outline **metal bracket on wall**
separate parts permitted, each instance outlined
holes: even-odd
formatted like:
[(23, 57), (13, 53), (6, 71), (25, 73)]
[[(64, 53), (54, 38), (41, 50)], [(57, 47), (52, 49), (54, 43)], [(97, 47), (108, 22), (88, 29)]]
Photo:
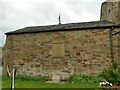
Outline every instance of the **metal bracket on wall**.
[(112, 34), (112, 36), (119, 34), (120, 34), (120, 31), (117, 32)]

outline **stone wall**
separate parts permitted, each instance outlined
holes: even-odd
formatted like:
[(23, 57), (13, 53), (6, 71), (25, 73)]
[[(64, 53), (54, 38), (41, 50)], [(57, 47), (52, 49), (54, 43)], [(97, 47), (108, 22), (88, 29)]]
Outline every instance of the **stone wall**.
[(101, 20), (105, 20), (113, 22), (117, 23), (115, 22), (120, 22), (120, 0), (117, 1), (117, 0), (116, 1), (116, 3), (114, 0), (110, 0), (112, 1), (110, 3), (109, 0), (108, 1), (103, 3), (101, 7)]
[[(93, 75), (97, 75), (105, 68), (109, 67), (111, 64), (111, 55), (109, 37), (109, 29), (94, 29), (90, 30), (80, 30), (68, 31), (48, 32), (33, 33), (25, 34), (8, 35), (7, 37), (5, 49), (4, 64), (4, 72), (6, 72), (5, 69), (6, 65), (10, 65), (10, 68), (15, 67), (17, 68), (17, 73), (19, 74), (34, 75), (49, 75), (54, 72), (58, 71), (59, 72), (64, 72), (70, 74), (80, 74)], [(56, 43), (62, 45), (62, 49), (60, 53), (62, 53), (63, 54), (57, 57), (56, 58), (53, 54), (54, 52), (53, 47)], [(57, 52), (60, 50), (59, 45), (55, 47)], [(114, 43), (118, 43), (117, 39)]]
[[(119, 62), (117, 63), (120, 64), (120, 33), (116, 35), (114, 35), (112, 36), (113, 44), (114, 56), (115, 61)], [(114, 29), (113, 32), (114, 33), (118, 32), (118, 29)]]

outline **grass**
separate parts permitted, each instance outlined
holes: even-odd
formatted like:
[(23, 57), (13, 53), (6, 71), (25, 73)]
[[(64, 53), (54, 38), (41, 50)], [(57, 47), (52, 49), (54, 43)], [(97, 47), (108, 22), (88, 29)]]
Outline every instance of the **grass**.
[[(85, 89), (87, 88), (91, 89), (96, 88), (94, 89), (98, 88), (96, 89), (100, 88), (99, 85), (99, 83), (97, 82), (92, 82), (95, 80), (99, 81), (100, 78), (98, 77), (91, 77), (91, 78), (87, 76), (78, 76), (74, 75), (76, 76), (72, 76), (70, 80), (71, 80), (71, 81), (66, 81), (66, 82), (62, 84), (58, 83), (60, 84), (50, 83), (46, 83), (46, 80), (42, 77), (38, 77), (24, 76), (20, 77), (22, 76), (16, 77), (15, 84), (15, 88), (24, 88), (22, 89), (27, 88), (37, 88), (35, 89), (40, 88), (47, 88), (45, 89), (49, 88), (47, 89), (52, 88), (81, 88)], [(2, 88), (10, 88), (11, 86), (11, 79), (5, 76), (3, 76), (2, 79)], [(105, 90), (107, 89), (108, 90), (109, 86), (108, 88), (105, 87), (101, 87)], [(79, 82), (75, 80), (79, 80), (77, 79), (82, 80), (84, 81), (80, 82)], [(86, 82), (86, 80), (88, 81), (90, 82)], [(93, 80), (90, 79), (95, 79)], [(75, 82), (70, 82), (73, 81)]]
[[(68, 82), (68, 81), (62, 84), (49, 83), (45, 83), (46, 81), (45, 80), (41, 78), (38, 80), (38, 77), (37, 79), (35, 78), (30, 78), (29, 80), (27, 76), (27, 78), (23, 77), (18, 77), (20, 78), (16, 78), (15, 84), (15, 88), (99, 88), (98, 85), (99, 87), (99, 83), (72, 83)], [(5, 88), (10, 88), (11, 86), (11, 79), (7, 78), (8, 77), (3, 77), (2, 80), (2, 87)]]
[[(38, 81), (23, 81), (19, 80), (17, 81), (16, 79), (15, 88), (98, 88), (98, 84), (90, 83), (92, 84), (85, 84), (71, 83), (65, 82), (67, 83), (61, 84), (55, 84), (51, 83), (53, 84)], [(12, 85), (10, 85), (10, 80), (6, 80), (8, 81), (3, 81), (3, 88), (8, 88)]]
[(2, 86), (2, 76), (0, 74), (0, 90), (1, 90)]
[[(69, 83), (67, 82), (63, 84), (58, 84), (50, 83), (52, 84), (48, 83), (47, 83), (39, 81), (26, 81), (16, 80), (15, 84), (15, 88), (98, 88), (99, 84), (89, 83), (90, 84), (78, 83)], [(10, 88), (11, 84), (11, 81), (10, 80), (7, 80), (3, 81), (3, 85), (2, 83), (3, 87), (4, 88)]]

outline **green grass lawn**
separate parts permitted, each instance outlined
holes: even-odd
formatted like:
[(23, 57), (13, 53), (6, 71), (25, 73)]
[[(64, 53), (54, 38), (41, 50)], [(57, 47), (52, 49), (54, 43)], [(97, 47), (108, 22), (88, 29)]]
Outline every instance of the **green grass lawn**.
[[(92, 77), (88, 80), (89, 77), (81, 76), (80, 77), (74, 76), (76, 77), (70, 80), (75, 81), (73, 82), (67, 81), (64, 83), (54, 84), (56, 83), (46, 83), (46, 80), (44, 78), (40, 77), (34, 77), (36, 78), (32, 77), (24, 76), (22, 77), (20, 77), (16, 78), (15, 83), (15, 88), (92, 88), (90, 89), (96, 88), (100, 88), (99, 86), (99, 82), (91, 82), (95, 80), (92, 79), (98, 80), (99, 78)], [(6, 77), (2, 77), (2, 88), (10, 88), (11, 86), (11, 79), (5, 76)], [(86, 80), (88, 81), (90, 82), (86, 82)], [(83, 78), (85, 79), (81, 79), (82, 78)], [(83, 80), (83, 82), (81, 81)]]
[[(50, 83), (46, 83), (43, 81), (34, 81), (28, 80), (30, 81), (26, 80), (16, 80), (15, 83), (15, 88), (98, 88), (99, 84), (97, 83), (72, 83), (66, 82), (63, 84), (58, 84)], [(2, 85), (3, 88), (10, 88), (11, 85), (11, 81), (9, 80), (3, 80)]]
[(0, 90), (1, 90), (2, 86), (2, 76), (0, 74)]

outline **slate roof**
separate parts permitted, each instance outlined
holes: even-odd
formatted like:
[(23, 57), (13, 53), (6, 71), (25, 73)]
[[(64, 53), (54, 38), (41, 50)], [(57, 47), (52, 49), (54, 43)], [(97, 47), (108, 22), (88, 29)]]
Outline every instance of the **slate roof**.
[(8, 35), (9, 34), (17, 34), (32, 33), (45, 32), (60, 31), (76, 30), (81, 30), (92, 29), (105, 28), (116, 27), (120, 27), (120, 23), (116, 24), (106, 21), (93, 21), (95, 22), (90, 22), (76, 23), (61, 24), (55, 25), (43, 26), (39, 26), (27, 27), (17, 30), (10, 32), (4, 33)]

